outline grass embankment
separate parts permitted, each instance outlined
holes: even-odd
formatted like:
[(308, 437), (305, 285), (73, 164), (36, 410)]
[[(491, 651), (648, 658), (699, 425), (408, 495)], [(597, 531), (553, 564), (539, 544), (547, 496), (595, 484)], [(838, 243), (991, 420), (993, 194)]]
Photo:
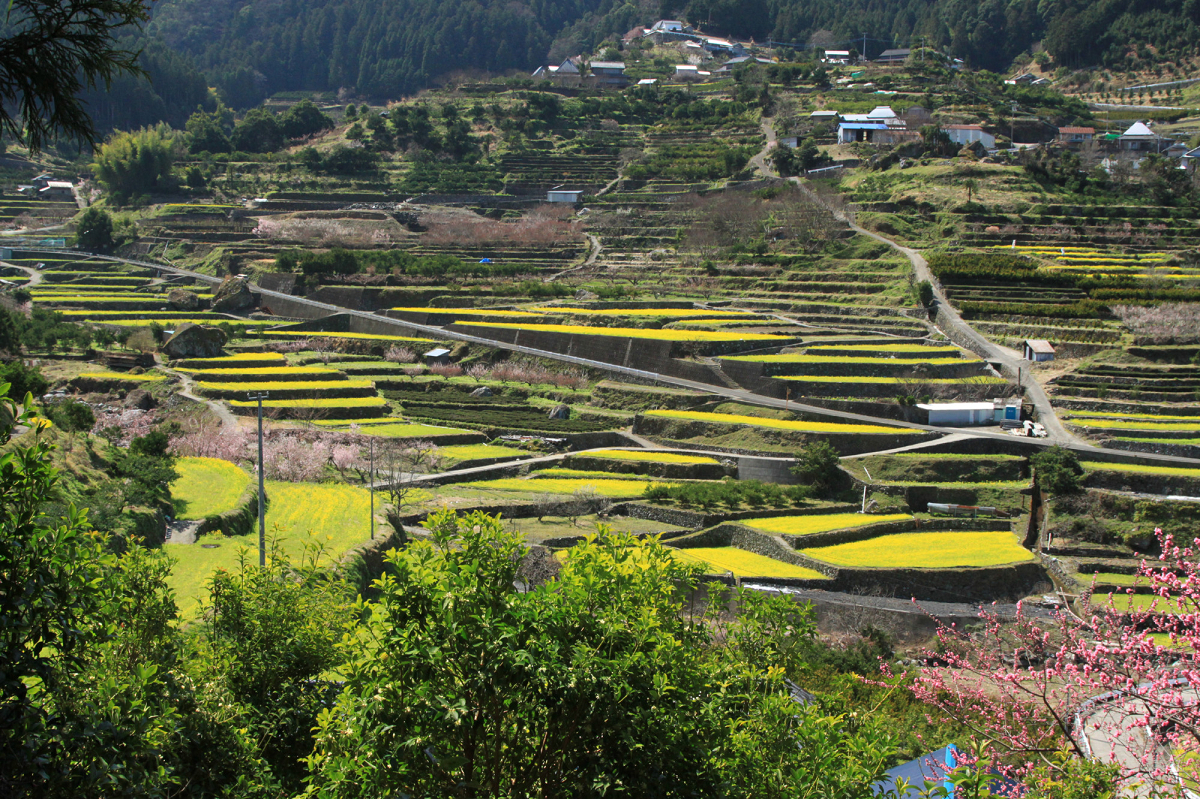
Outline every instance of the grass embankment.
[(839, 566), (866, 568), (905, 568), (938, 569), (960, 567), (981, 567), (996, 566), (1031, 560), (1033, 555), (1018, 544), (1012, 534), (1006, 531), (950, 531), (892, 534), (861, 541), (803, 550), (804, 554), (817, 560)]
[(595, 451), (576, 453), (581, 457), (642, 463), (642, 462), (692, 465), (711, 465), (719, 463), (716, 459), (710, 457), (686, 455), (677, 453), (649, 450), (599, 450)]

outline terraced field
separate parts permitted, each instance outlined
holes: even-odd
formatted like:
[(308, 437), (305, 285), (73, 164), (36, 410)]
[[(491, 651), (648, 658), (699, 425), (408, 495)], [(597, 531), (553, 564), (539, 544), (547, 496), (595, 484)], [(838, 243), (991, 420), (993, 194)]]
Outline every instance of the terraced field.
[(866, 540), (802, 550), (804, 554), (817, 560), (839, 566), (866, 568), (895, 568), (946, 569), (960, 567), (982, 567), (1003, 565), (1031, 560), (1033, 555), (1019, 545), (1011, 533), (1004, 531), (996, 532), (963, 531), (959, 532), (929, 532), (892, 534)]
[(824, 580), (828, 578), (820, 572), (812, 569), (779, 561), (765, 556), (732, 547), (715, 547), (713, 548), (690, 548), (673, 550), (675, 556), (684, 562), (697, 565), (703, 568), (709, 573), (732, 573), (736, 576), (745, 578), (754, 577), (802, 579), (807, 580)]

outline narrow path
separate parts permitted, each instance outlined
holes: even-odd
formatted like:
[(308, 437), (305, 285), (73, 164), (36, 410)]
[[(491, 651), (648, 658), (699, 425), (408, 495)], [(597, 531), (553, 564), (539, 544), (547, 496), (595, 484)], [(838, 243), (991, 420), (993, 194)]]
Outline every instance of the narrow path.
[(590, 251), (584, 262), (578, 265), (553, 274), (548, 277), (543, 279), (542, 283), (549, 283), (559, 279), (563, 276), (586, 268), (590, 266), (594, 265), (602, 249), (602, 245), (597, 237), (589, 233), (584, 233), (585, 236), (589, 242), (590, 247)]
[(769, 156), (777, 145), (777, 137), (773, 125), (773, 117), (761, 117), (761, 127), (765, 140), (764, 147), (749, 160), (748, 164), (767, 177), (779, 177), (769, 165)]
[[(1094, 446), (1070, 433), (1058, 419), (1048, 396), (1030, 373), (1030, 367), (1016, 351), (993, 343), (974, 330), (960, 315), (946, 297), (942, 288), (930, 269), (926, 260), (919, 252), (877, 233), (865, 229), (852, 222), (848, 222), (851, 229), (862, 235), (888, 245), (904, 254), (912, 264), (917, 281), (927, 281), (931, 285), (938, 308), (938, 318), (962, 339), (966, 340), (968, 348), (978, 353), (988, 360), (999, 362), (1014, 380), (1020, 374), (1022, 378), (1021, 382), (1026, 394), (1037, 410), (1038, 420), (1046, 428), (1048, 439), (1056, 443), (1069, 443), (1077, 447), (1090, 448)], [(956, 336), (946, 333), (953, 341)]]
[(43, 282), (43, 272), (32, 268), (14, 264), (8, 262), (0, 261), (0, 265), (18, 270), (24, 272), (29, 275), (29, 280), (20, 288), (31, 288), (38, 285)]
[(171, 371), (170, 373), (179, 376), (182, 382), (182, 388), (177, 392), (182, 396), (197, 402), (207, 405), (221, 421), (223, 427), (231, 427), (236, 428), (238, 425), (237, 418), (222, 402), (203, 397), (195, 393), (193, 379), (185, 373)]
[(941, 438), (910, 445), (879, 451), (862, 453), (853, 455), (843, 456), (843, 460), (866, 458), (881, 455), (888, 455), (908, 452), (961, 441), (969, 440), (973, 437), (962, 433), (953, 433)]

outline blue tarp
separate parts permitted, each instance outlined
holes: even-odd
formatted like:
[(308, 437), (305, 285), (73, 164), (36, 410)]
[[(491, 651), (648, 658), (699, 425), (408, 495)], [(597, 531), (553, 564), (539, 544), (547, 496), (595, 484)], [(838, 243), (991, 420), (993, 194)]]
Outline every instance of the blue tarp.
[(909, 787), (906, 793), (902, 795), (905, 799), (915, 799), (921, 795), (926, 780), (941, 781), (946, 776), (948, 763), (956, 763), (953, 746), (952, 744), (896, 767), (887, 771), (884, 779), (872, 786), (873, 794), (878, 795), (888, 790), (897, 790), (902, 779), (908, 783)]

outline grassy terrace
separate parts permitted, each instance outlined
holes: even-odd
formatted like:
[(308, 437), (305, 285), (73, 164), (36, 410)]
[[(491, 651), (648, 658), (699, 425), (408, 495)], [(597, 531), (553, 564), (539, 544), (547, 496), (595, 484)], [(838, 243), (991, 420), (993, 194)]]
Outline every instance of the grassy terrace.
[(871, 425), (824, 422), (811, 422), (704, 412), (665, 410), (653, 410), (645, 413), (646, 417), (651, 417), (725, 425), (740, 425), (809, 433), (834, 433), (865, 434), (888, 433), (893, 434), (918, 433), (922, 431), (903, 428)]
[(639, 462), (695, 465), (700, 464), (710, 465), (719, 463), (716, 459), (709, 457), (688, 455), (677, 453), (648, 450), (598, 450), (578, 454), (583, 457), (630, 462)]
[(912, 514), (879, 514), (841, 513), (830, 514), (770, 517), (746, 519), (738, 523), (757, 529), (776, 534), (785, 534), (801, 536), (844, 529), (848, 529), (872, 524), (912, 520)]
[(821, 573), (809, 568), (786, 563), (761, 555), (732, 547), (716, 547), (712, 548), (690, 548), (673, 550), (676, 557), (685, 562), (699, 566), (707, 572), (717, 574), (730, 572), (739, 577), (783, 578), (817, 580), (828, 579)]
[(1200, 468), (1174, 467), (1085, 461), (1080, 464), (1088, 471), (1109, 471), (1125, 473), (1178, 477), (1200, 478)]

